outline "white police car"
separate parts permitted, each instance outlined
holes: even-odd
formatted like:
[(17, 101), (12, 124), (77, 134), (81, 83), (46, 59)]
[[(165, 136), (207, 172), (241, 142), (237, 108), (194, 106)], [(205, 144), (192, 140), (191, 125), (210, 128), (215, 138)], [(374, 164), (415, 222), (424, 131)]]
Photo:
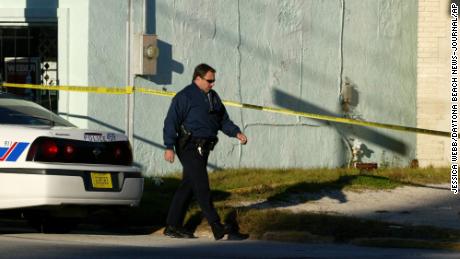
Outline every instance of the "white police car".
[(49, 211), (74, 205), (95, 206), (105, 205), (124, 206), (135, 206), (139, 204), (142, 195), (144, 182), (139, 168), (132, 165), (132, 152), (128, 138), (124, 134), (79, 129), (67, 121), (35, 103), (21, 99), (9, 94), (0, 93), (0, 210), (21, 208), (27, 211), (40, 211), (40, 215), (45, 211)]

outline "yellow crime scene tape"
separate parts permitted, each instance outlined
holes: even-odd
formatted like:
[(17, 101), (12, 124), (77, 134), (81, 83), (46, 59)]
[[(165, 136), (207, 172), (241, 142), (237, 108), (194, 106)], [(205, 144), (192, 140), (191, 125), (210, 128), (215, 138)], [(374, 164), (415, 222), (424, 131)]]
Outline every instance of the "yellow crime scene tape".
[[(281, 114), (304, 117), (314, 119), (339, 123), (363, 126), (370, 127), (374, 127), (394, 130), (440, 136), (446, 137), (450, 137), (450, 132), (441, 131), (419, 128), (389, 124), (357, 120), (353, 119), (311, 113), (301, 112), (293, 110), (255, 105), (223, 100), (224, 105), (248, 109), (257, 110)], [(51, 86), (27, 84), (23, 84), (3, 83), (3, 87), (28, 88), (46, 90), (57, 90), (98, 93), (101, 94), (131, 94), (135, 92), (159, 96), (173, 97), (177, 92), (174, 92), (129, 86), (116, 88), (117, 87), (97, 87), (75, 86)]]
[(24, 84), (8, 83), (4, 82), (2, 87), (24, 88), (44, 90), (54, 90), (58, 91), (60, 90), (69, 91), (84, 92), (88, 92), (102, 94), (130, 94), (134, 92), (134, 87), (130, 86), (126, 87), (98, 87), (76, 86), (52, 86), (46, 85)]
[(163, 90), (158, 90), (146, 88), (142, 88), (136, 87), (135, 90), (136, 92), (140, 92), (145, 94), (149, 94), (153, 95), (162, 96), (172, 97), (176, 95), (176, 92), (165, 91)]

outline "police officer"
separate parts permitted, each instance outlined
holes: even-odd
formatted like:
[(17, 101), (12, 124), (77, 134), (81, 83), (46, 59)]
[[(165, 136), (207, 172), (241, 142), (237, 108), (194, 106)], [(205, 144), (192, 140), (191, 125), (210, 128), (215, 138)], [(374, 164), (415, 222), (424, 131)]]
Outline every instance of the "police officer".
[(223, 104), (216, 92), (212, 89), (215, 84), (215, 76), (216, 70), (206, 64), (199, 64), (195, 69), (193, 76), (193, 82), (175, 95), (173, 99), (164, 122), (163, 136), (166, 149), (164, 155), (165, 161), (174, 162), (175, 151), (183, 167), (183, 175), (181, 183), (172, 200), (166, 221), (167, 225), (164, 231), (165, 235), (177, 238), (194, 238), (193, 234), (183, 228), (183, 221), (192, 196), (195, 197), (204, 215), (211, 227), (215, 239), (219, 240), (230, 231), (228, 227), (221, 224), (219, 216), (214, 207), (212, 202), (207, 171), (207, 165), (209, 153), (217, 142), (217, 134), (219, 129), (230, 137), (236, 137), (242, 145), (247, 143), (247, 138), (235, 124), (231, 121)]

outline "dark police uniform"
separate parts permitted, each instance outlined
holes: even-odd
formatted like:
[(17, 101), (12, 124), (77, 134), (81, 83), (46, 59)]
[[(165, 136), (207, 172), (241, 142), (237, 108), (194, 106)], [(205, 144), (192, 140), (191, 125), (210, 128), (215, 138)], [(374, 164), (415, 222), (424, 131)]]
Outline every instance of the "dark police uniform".
[[(173, 198), (169, 211), (166, 223), (171, 226), (178, 227), (182, 226), (186, 211), (193, 194), (210, 225), (220, 221), (212, 202), (207, 171), (207, 165), (209, 153), (217, 142), (217, 133), (220, 130), (230, 137), (234, 137), (242, 131), (230, 120), (224, 105), (215, 91), (211, 90), (207, 94), (199, 88), (196, 84), (192, 83), (176, 94), (172, 102), (164, 122), (164, 127), (163, 131), (164, 143), (167, 149), (171, 149), (175, 148), (176, 153), (183, 167), (183, 174), (182, 181)], [(185, 145), (178, 145), (178, 140), (181, 130), (182, 124), (187, 131), (191, 133), (191, 136)]]

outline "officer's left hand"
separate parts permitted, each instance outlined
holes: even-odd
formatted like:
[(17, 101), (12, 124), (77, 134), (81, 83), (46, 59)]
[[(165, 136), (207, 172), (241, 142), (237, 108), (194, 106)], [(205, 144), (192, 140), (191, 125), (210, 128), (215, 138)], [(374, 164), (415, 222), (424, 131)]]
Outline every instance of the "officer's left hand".
[(165, 160), (171, 163), (175, 162), (174, 161), (174, 159), (175, 155), (174, 150), (170, 149), (166, 149), (164, 155)]
[(248, 142), (246, 141), (248, 141), (246, 136), (242, 133), (238, 133), (236, 136), (237, 139), (239, 139), (240, 143), (244, 145)]

